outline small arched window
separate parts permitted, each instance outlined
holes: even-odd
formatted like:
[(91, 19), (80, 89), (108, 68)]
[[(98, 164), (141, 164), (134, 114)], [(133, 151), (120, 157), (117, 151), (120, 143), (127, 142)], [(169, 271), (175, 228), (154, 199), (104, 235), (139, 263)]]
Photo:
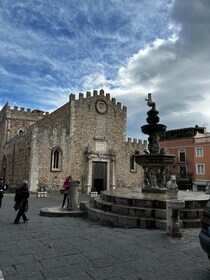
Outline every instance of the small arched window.
[(51, 153), (51, 171), (61, 171), (62, 167), (62, 151), (59, 147), (55, 147), (55, 149), (54, 147)]
[(22, 134), (23, 133), (23, 129), (19, 129), (18, 134)]
[(139, 154), (139, 152), (137, 151), (133, 153), (132, 153), (130, 157), (130, 172), (137, 172), (137, 165), (135, 161), (135, 155)]

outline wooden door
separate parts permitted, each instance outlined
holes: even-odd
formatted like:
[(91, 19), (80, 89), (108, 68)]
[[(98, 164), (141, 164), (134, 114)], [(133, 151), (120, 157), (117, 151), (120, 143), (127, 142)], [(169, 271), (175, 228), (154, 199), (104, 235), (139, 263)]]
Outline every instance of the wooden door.
[(93, 162), (92, 175), (92, 187), (91, 191), (97, 192), (99, 193), (102, 191), (107, 189), (107, 163), (105, 162)]

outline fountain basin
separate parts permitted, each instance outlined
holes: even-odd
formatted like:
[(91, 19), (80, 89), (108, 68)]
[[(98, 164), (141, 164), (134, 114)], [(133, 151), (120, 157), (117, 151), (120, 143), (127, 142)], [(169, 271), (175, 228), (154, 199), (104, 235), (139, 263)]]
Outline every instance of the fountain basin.
[(161, 124), (146, 124), (148, 125), (143, 125), (141, 128), (143, 133), (146, 134), (151, 135), (160, 134), (164, 133), (167, 127), (165, 125)]
[(145, 154), (143, 155), (135, 155), (135, 159), (136, 163), (140, 165), (140, 166), (147, 167), (164, 167), (169, 165), (173, 163), (174, 161), (175, 155), (163, 154)]

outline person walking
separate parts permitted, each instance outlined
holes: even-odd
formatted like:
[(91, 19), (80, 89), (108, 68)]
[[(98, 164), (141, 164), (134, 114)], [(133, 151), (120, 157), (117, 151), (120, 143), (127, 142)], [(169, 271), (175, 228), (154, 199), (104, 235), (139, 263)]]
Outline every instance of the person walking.
[(70, 180), (72, 180), (71, 174), (70, 176), (68, 176), (66, 177), (63, 185), (64, 191), (64, 195), (62, 204), (62, 208), (64, 208), (64, 206), (67, 198), (67, 208), (70, 202), (70, 193), (71, 187)]
[(6, 187), (3, 182), (3, 178), (1, 176), (0, 178), (0, 207), (1, 209), (2, 201), (2, 200), (4, 196), (4, 191), (6, 188)]
[(28, 181), (24, 180), (21, 186), (21, 187), (16, 190), (15, 199), (14, 197), (15, 203), (14, 208), (16, 212), (18, 209), (18, 212), (14, 221), (14, 224), (18, 224), (20, 223), (20, 219), (22, 216), (24, 223), (28, 221), (29, 220), (26, 215), (25, 212), (27, 212), (28, 208), (28, 201), (29, 195), (30, 197), (29, 190)]

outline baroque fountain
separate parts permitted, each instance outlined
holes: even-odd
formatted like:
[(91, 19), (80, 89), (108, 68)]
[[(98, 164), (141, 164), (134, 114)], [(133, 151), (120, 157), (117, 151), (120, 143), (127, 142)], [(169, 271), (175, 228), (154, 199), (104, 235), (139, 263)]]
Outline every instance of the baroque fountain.
[(142, 126), (141, 128), (143, 133), (149, 135), (148, 140), (148, 151), (145, 151), (145, 154), (141, 155), (136, 155), (135, 158), (136, 163), (142, 166), (144, 171), (144, 185), (142, 191), (143, 192), (164, 193), (166, 190), (166, 179), (165, 175), (166, 167), (174, 162), (175, 155), (166, 154), (166, 151), (162, 148), (160, 148), (159, 139), (162, 134), (164, 134), (166, 127), (164, 124), (160, 124), (159, 121), (158, 110), (157, 112), (155, 102), (152, 101), (151, 92), (146, 100), (148, 106), (152, 108), (147, 112), (148, 117), (146, 118), (148, 124)]

